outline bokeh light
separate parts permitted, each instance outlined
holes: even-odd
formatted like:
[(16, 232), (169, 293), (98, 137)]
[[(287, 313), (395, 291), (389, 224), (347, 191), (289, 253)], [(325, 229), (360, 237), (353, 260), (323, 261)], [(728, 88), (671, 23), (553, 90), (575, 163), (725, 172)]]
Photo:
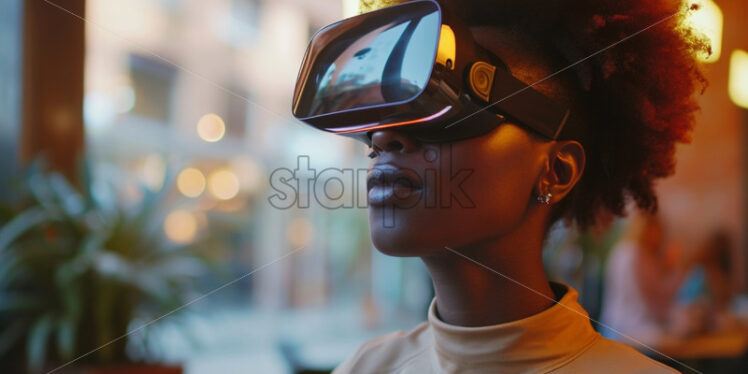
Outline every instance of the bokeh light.
[(748, 108), (748, 52), (739, 49), (733, 51), (731, 55), (729, 75), (728, 90), (730, 98), (735, 104), (744, 108)]
[(695, 29), (705, 34), (710, 40), (712, 51), (710, 57), (699, 53), (698, 57), (701, 61), (711, 63), (715, 62), (720, 58), (722, 41), (723, 15), (719, 7), (712, 0), (697, 0), (693, 3), (699, 5), (699, 9), (690, 12), (686, 22)]
[(219, 169), (210, 174), (208, 181), (208, 188), (211, 195), (220, 200), (228, 200), (234, 198), (238, 193), (240, 189), (240, 184), (237, 175), (232, 171), (228, 169)]
[(198, 226), (197, 220), (191, 212), (184, 210), (175, 210), (167, 216), (164, 222), (164, 232), (167, 238), (171, 241), (178, 244), (186, 244), (192, 242), (196, 237)]
[(197, 125), (197, 132), (200, 138), (208, 142), (216, 142), (222, 139), (225, 134), (225, 124), (222, 118), (216, 114), (210, 113), (201, 117)]
[(205, 189), (206, 185), (206, 181), (202, 172), (195, 168), (186, 168), (180, 172), (177, 178), (177, 188), (184, 196), (191, 197), (197, 197), (201, 195)]
[(161, 155), (153, 153), (145, 157), (142, 168), (142, 178), (145, 185), (153, 191), (159, 191), (163, 186), (166, 170), (166, 164), (164, 159)]

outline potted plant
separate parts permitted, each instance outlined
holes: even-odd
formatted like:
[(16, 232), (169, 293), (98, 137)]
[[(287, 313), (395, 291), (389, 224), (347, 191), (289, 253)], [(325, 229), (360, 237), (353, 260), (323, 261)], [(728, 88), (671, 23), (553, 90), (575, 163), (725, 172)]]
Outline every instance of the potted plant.
[[(153, 372), (154, 366), (146, 370), (134, 366), (126, 351), (128, 330), (134, 318), (155, 318), (183, 304), (182, 296), (193, 279), (204, 273), (207, 263), (190, 248), (170, 244), (164, 239), (161, 227), (164, 198), (169, 191), (166, 187), (154, 192), (144, 187), (142, 199), (132, 203), (119, 198), (113, 187), (95, 190), (87, 166), (78, 189), (58, 173), (44, 171), (38, 161), (20, 177), (21, 195), (6, 212), (14, 212), (10, 218), (0, 218), (0, 367), (7, 368), (12, 372), (52, 370), (64, 365), (63, 373), (73, 367), (78, 371), (100, 373), (105, 367), (120, 372)], [(170, 373), (180, 373), (180, 368), (160, 367)]]

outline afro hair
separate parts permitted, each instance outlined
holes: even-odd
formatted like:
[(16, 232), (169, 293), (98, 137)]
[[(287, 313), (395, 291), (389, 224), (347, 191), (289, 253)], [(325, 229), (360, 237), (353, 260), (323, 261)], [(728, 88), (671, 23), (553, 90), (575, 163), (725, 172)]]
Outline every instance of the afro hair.
[(696, 6), (673, 0), (540, 0), (504, 1), (478, 0), (459, 3), (458, 10), (472, 26), (499, 26), (530, 35), (552, 54), (557, 62), (554, 71), (570, 68), (564, 74), (573, 74), (573, 99), (566, 100), (579, 120), (575, 127), (561, 134), (561, 138), (578, 140), (584, 146), (587, 160), (583, 176), (569, 195), (554, 207), (548, 226), (562, 218), (568, 224), (575, 222), (580, 229), (606, 224), (615, 216), (625, 215), (625, 207), (631, 199), (645, 212), (657, 211), (657, 199), (654, 189), (656, 179), (669, 176), (674, 172), (676, 143), (689, 143), (698, 105), (694, 93), (705, 90), (707, 82), (696, 59), (697, 53), (711, 53), (708, 39), (686, 25), (687, 13), (696, 10)]

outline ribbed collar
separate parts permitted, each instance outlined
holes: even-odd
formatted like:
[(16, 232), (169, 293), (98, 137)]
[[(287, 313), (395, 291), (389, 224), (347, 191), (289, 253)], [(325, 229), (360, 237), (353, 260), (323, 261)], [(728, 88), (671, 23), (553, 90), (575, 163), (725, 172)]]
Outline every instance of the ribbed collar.
[(599, 335), (591, 326), (587, 313), (577, 301), (578, 293), (572, 287), (551, 281), (550, 285), (557, 297), (558, 303), (541, 312), (526, 318), (506, 323), (477, 327), (465, 327), (447, 324), (437, 317), (436, 298), (431, 301), (428, 313), (428, 321), (433, 332), (435, 352), (432, 357), (438, 361), (437, 365), (442, 368), (484, 368), (503, 373), (543, 372), (562, 365), (583, 352)]

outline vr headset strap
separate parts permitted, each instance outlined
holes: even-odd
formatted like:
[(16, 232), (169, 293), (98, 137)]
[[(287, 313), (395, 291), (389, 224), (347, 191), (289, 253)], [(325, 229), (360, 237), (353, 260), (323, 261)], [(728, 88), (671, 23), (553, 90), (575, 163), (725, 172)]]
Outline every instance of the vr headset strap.
[[(557, 139), (569, 117), (570, 109), (562, 107), (528, 85), (512, 76), (509, 72), (501, 68), (497, 68), (484, 62), (475, 62), (470, 70), (470, 86), (476, 96), (487, 102), (489, 110), (496, 113), (506, 115), (513, 118), (521, 118), (523, 124), (535, 130), (544, 136), (553, 140)], [(490, 93), (487, 88), (491, 86)]]

